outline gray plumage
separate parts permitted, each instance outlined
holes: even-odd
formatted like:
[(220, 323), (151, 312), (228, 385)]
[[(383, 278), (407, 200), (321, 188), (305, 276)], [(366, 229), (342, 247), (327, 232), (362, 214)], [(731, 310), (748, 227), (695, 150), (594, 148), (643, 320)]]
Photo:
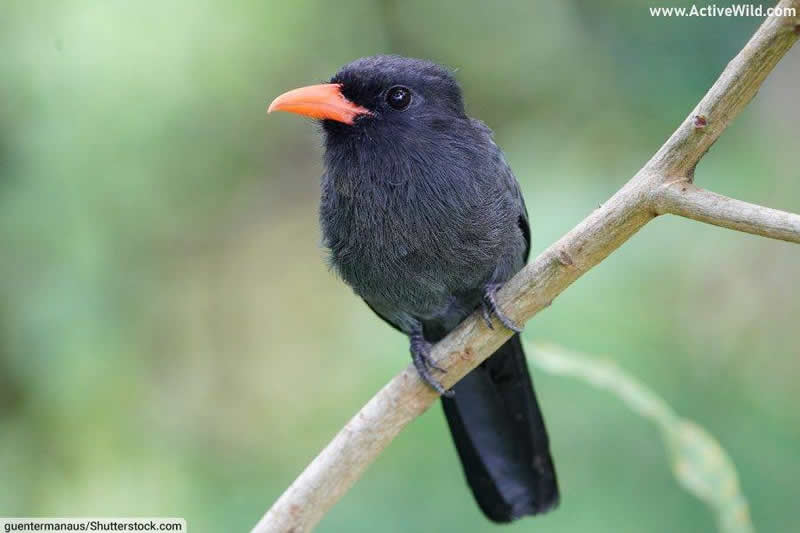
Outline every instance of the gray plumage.
[(380, 98), (370, 106), (357, 96), (353, 101), (370, 108), (378, 107), (377, 116), (364, 120), (343, 137), (341, 124), (327, 124), (325, 166), (320, 213), (324, 242), (330, 251), (330, 260), (343, 279), (383, 317), (410, 335), (421, 322), (435, 322), (450, 330), (479, 305), (486, 284), (502, 284), (524, 265), (527, 252), (527, 213), (519, 187), (488, 127), (464, 114), (460, 91), (448, 71), (434, 64), (404, 58), (380, 57), (360, 60), (344, 68), (333, 80), (368, 77), (381, 78), (381, 89), (399, 84), (423, 93), (401, 115), (380, 109)]
[(430, 344), (437, 341), (481, 305), (489, 324), (492, 312), (507, 328), (518, 329), (496, 306), (493, 296), (498, 288), (525, 265), (530, 247), (528, 214), (516, 180), (486, 125), (465, 115), (460, 89), (449, 71), (428, 61), (389, 56), (376, 56), (351, 62), (330, 80), (340, 86), (341, 96), (367, 110), (351, 124), (328, 119), (323, 121), (326, 149), (320, 215), (324, 239), (334, 269), (379, 316), (409, 336), (412, 359), (423, 380), (447, 397), (443, 398), (445, 413), (470, 486), (482, 510), (491, 519), (500, 523), (553, 508), (559, 496), (548, 440), (518, 335), (514, 336), (492, 356), (447, 392), (432, 374), (438, 370), (429, 358)]

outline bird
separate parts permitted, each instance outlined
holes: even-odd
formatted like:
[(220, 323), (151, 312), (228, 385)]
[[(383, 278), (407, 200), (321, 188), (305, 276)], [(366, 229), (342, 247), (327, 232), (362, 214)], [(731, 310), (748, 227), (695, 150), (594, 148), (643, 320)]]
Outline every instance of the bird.
[[(430, 61), (391, 55), (363, 57), (343, 66), (328, 82), (290, 90), (274, 99), (267, 110), (290, 112), (320, 121), (324, 144), (324, 165), (319, 212), (323, 241), (333, 270), (379, 317), (408, 337), (412, 362), (421, 379), (441, 395), (444, 412), (467, 483), (480, 509), (488, 519), (499, 524), (549, 511), (558, 505), (560, 496), (544, 420), (533, 387), (520, 337), (521, 328), (502, 311), (496, 300), (497, 290), (527, 263), (531, 245), (529, 217), (519, 185), (489, 127), (466, 114), (462, 92), (452, 70)], [(448, 390), (436, 378), (442, 371), (430, 357), (431, 347), (478, 308), (489, 327), (505, 327), (515, 332), (496, 352)]]

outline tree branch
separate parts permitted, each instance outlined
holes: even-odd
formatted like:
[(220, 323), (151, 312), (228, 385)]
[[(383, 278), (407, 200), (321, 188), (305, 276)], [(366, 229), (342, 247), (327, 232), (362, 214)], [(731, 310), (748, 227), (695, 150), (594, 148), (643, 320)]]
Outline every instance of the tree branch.
[[(798, 38), (800, 0), (783, 0), (777, 5), (796, 9), (794, 17), (770, 17), (762, 25), (739, 54), (734, 58), (695, 109), (644, 167), (610, 199), (540, 255), (502, 288), (497, 300), (508, 316), (518, 323), (524, 323), (544, 308), (576, 279), (604, 259), (648, 222), (659, 214), (668, 212), (743, 231), (797, 242), (798, 226), (797, 216), (729, 199), (691, 186), (695, 167), (710, 146), (753, 96), (769, 72)], [(299, 533), (309, 531), (353, 484), (404, 427), (431, 406), (438, 396), (419, 379), (413, 367), (409, 366), (386, 385), (355, 415), (274, 504), (254, 528), (251, 533)], [(490, 331), (477, 314), (473, 314), (433, 348), (432, 355), (436, 365), (448, 370), (441, 380), (443, 386), (450, 387), (495, 351), (511, 334), (500, 326)], [(672, 182), (685, 184), (676, 189)]]
[(680, 180), (665, 184), (659, 193), (656, 206), (659, 214), (668, 213), (743, 232), (800, 244), (800, 215), (773, 209), (742, 201), (699, 188), (684, 180)]

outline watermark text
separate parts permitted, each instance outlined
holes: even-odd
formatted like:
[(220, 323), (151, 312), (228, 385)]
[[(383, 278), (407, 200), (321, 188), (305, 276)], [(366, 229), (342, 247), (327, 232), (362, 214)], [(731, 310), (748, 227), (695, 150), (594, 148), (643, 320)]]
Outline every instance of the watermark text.
[(650, 15), (654, 17), (767, 17), (771, 16), (792, 17), (796, 16), (796, 9), (793, 7), (768, 7), (758, 4), (737, 4), (726, 6), (719, 6), (715, 4), (692, 4), (692, 7), (649, 7)]

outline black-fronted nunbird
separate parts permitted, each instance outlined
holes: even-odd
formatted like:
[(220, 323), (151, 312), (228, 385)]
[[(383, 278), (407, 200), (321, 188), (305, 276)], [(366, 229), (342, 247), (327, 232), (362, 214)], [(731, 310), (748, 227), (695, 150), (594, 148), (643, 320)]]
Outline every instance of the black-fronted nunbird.
[[(469, 485), (482, 511), (494, 522), (508, 522), (525, 515), (543, 513), (558, 504), (559, 494), (544, 423), (534, 393), (516, 325), (495, 303), (496, 290), (525, 265), (531, 243), (528, 217), (520, 188), (487, 126), (465, 114), (460, 88), (449, 70), (428, 61), (392, 56), (364, 57), (345, 66), (327, 83), (289, 91), (273, 101), (268, 111), (287, 111), (322, 120), (325, 148), (320, 215), (324, 241), (336, 271), (379, 316), (409, 337), (412, 359), (420, 377), (443, 396), (444, 411)], [(517, 332), (500, 349), (447, 392), (434, 376), (439, 370), (429, 357), (431, 346), (480, 306), (489, 325), (494, 315), (502, 325)]]

